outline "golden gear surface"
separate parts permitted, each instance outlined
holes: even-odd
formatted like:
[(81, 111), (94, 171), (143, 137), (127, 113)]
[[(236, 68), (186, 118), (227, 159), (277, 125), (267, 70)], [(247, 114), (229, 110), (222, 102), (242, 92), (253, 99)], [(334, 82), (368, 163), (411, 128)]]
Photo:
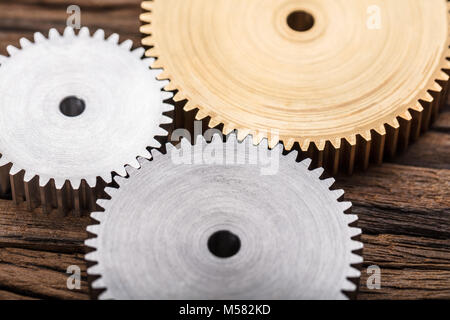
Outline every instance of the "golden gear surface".
[[(252, 133), (255, 144), (267, 137), (272, 147), (281, 140), (287, 150), (295, 148), (314, 158), (315, 165), (323, 165), (335, 172), (341, 167), (351, 172), (356, 164), (366, 169), (370, 161), (380, 164), (385, 154), (390, 155), (404, 148), (429, 126), (447, 96), (449, 61), (448, 3), (444, 0), (280, 0), (188, 0), (155, 0), (142, 2), (142, 8), (148, 11), (140, 16), (146, 24), (140, 28), (145, 35), (143, 44), (151, 47), (146, 54), (157, 59), (152, 67), (165, 69), (159, 78), (171, 80), (166, 90), (178, 90), (175, 101), (187, 100), (184, 111), (198, 109), (196, 119), (207, 119), (210, 127), (220, 126), (225, 134), (237, 129), (240, 141)], [(292, 23), (301, 29), (311, 28), (304, 31), (291, 29)]]

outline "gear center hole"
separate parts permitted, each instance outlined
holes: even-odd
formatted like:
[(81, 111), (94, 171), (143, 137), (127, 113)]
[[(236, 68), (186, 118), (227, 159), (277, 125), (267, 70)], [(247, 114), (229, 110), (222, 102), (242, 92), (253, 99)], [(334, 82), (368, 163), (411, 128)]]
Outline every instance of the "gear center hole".
[(233, 256), (239, 252), (241, 245), (239, 237), (231, 232), (226, 230), (222, 230), (214, 233), (209, 237), (208, 242), (208, 248), (211, 253), (217, 257), (222, 258), (228, 258)]
[(60, 109), (61, 113), (68, 117), (76, 117), (82, 114), (85, 110), (86, 106), (84, 100), (81, 99), (75, 96), (68, 96), (61, 101), (60, 105)]
[(287, 18), (287, 23), (289, 27), (295, 31), (300, 32), (304, 32), (309, 30), (314, 26), (315, 20), (313, 16), (307, 12), (302, 10), (298, 10), (300, 11), (295, 11), (290, 14)]

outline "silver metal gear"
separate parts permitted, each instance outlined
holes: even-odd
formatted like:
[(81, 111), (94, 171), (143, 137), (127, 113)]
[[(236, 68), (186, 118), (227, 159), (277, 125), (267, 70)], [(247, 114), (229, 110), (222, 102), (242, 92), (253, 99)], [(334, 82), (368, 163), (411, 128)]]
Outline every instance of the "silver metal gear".
[(0, 56), (0, 120), (0, 196), (10, 192), (17, 203), (25, 201), (30, 210), (40, 205), (47, 212), (57, 207), (61, 212), (92, 210), (97, 196), (105, 184), (112, 182), (112, 172), (126, 176), (125, 165), (138, 167), (137, 157), (151, 158), (148, 148), (161, 146), (155, 137), (168, 135), (160, 126), (173, 121), (162, 113), (173, 110), (173, 106), (163, 103), (173, 95), (161, 90), (168, 82), (155, 79), (161, 70), (149, 69), (154, 59), (142, 59), (144, 48), (132, 49), (133, 44), (130, 39), (119, 44), (119, 37), (116, 33), (105, 39), (104, 30), (98, 30), (91, 36), (89, 28), (82, 28), (77, 35), (69, 26), (61, 36), (56, 29), (51, 29), (47, 38), (39, 32), (34, 35), (34, 43), (22, 37), (20, 41), (22, 49), (8, 46), (9, 57)]
[[(329, 190), (335, 179), (320, 179), (324, 169), (309, 170), (310, 159), (296, 163), (297, 151), (282, 156), (282, 145), (268, 150), (266, 139), (258, 146), (254, 146), (250, 136), (240, 143), (233, 133), (224, 144), (221, 136), (215, 136), (209, 144), (201, 136), (193, 146), (183, 138), (180, 149), (168, 144), (165, 156), (155, 150), (152, 161), (140, 159), (141, 169), (127, 168), (130, 178), (116, 178), (119, 187), (106, 189), (113, 199), (97, 201), (106, 211), (92, 213), (91, 217), (100, 223), (88, 227), (87, 231), (95, 236), (84, 243), (95, 250), (86, 255), (86, 260), (96, 263), (88, 269), (88, 275), (98, 278), (91, 283), (93, 290), (103, 290), (99, 299), (346, 299), (344, 292), (355, 292), (356, 286), (350, 279), (359, 278), (360, 273), (354, 266), (363, 262), (359, 252), (363, 244), (354, 238), (360, 236), (361, 230), (352, 226), (358, 216), (344, 213), (351, 207), (351, 203), (337, 201), (343, 194), (343, 190)], [(264, 170), (263, 153), (279, 163), (278, 169), (268, 175)]]

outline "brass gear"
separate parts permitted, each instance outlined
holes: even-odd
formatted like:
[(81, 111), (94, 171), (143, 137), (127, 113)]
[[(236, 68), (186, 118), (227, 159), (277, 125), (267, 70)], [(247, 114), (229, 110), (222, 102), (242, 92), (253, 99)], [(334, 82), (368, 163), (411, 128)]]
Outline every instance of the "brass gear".
[(399, 0), (395, 1), (373, 0), (245, 0), (188, 0), (155, 0), (142, 2), (142, 8), (148, 11), (140, 16), (144, 23), (140, 31), (147, 35), (141, 42), (150, 48), (145, 55), (157, 58), (152, 67), (165, 69), (158, 79), (171, 81), (165, 90), (177, 92), (174, 101), (186, 101), (184, 111), (197, 110), (196, 119), (209, 121), (209, 127), (220, 127), (226, 135), (236, 129), (240, 140), (252, 133), (255, 144), (267, 137), (271, 147), (281, 140), (287, 150), (298, 149), (306, 156), (313, 157), (315, 166), (325, 166), (334, 174), (341, 168), (351, 173), (356, 165), (367, 168), (369, 161), (381, 163), (385, 154), (389, 156), (404, 148), (429, 126), (447, 97), (450, 65), (449, 60), (449, 10), (446, 0)]

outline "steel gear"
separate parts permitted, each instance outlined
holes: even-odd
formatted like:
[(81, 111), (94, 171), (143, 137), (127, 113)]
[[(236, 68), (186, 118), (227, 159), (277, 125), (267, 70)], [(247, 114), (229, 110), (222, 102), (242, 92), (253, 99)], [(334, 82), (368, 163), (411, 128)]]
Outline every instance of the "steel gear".
[(240, 140), (252, 133), (255, 145), (264, 137), (268, 137), (270, 147), (281, 141), (287, 150), (295, 149), (313, 158), (315, 166), (325, 166), (334, 173), (340, 168), (351, 173), (356, 165), (367, 168), (369, 161), (380, 163), (385, 155), (392, 156), (398, 149), (403, 149), (429, 126), (447, 96), (450, 65), (449, 60), (448, 5), (446, 0), (399, 0), (395, 1), (373, 0), (309, 0), (301, 1), (245, 0), (188, 0), (155, 0), (142, 2), (142, 7), (149, 12), (141, 14), (141, 20), (147, 24), (140, 28), (146, 36), (141, 43), (151, 47), (146, 54), (157, 59), (152, 67), (165, 69), (158, 79), (171, 79), (166, 91), (177, 91), (174, 101), (185, 101), (184, 111), (197, 110), (196, 119), (209, 121), (209, 127), (222, 127), (225, 134), (237, 129)]
[[(357, 221), (357, 215), (343, 214), (351, 207), (351, 203), (337, 201), (343, 194), (342, 190), (329, 190), (335, 179), (320, 179), (324, 169), (309, 170), (310, 160), (298, 163), (296, 150), (284, 157), (281, 144), (269, 151), (266, 139), (258, 146), (254, 146), (249, 137), (239, 144), (232, 134), (224, 144), (221, 136), (216, 135), (209, 144), (201, 136), (193, 146), (184, 138), (179, 149), (167, 144), (167, 155), (154, 151), (152, 161), (141, 160), (141, 169), (128, 168), (129, 178), (116, 178), (119, 188), (106, 188), (112, 200), (99, 200), (98, 204), (106, 211), (92, 213), (91, 217), (99, 222), (86, 230), (95, 236), (84, 243), (95, 250), (86, 255), (86, 259), (94, 264), (88, 270), (88, 275), (98, 278), (90, 284), (94, 290), (104, 290), (99, 299), (346, 299), (344, 292), (356, 291), (356, 285), (348, 279), (359, 278), (360, 273), (353, 265), (363, 262), (359, 254), (363, 244), (355, 239), (362, 231), (349, 225)], [(269, 158), (278, 164), (276, 171), (264, 172)]]
[(24, 38), (20, 39), (21, 49), (8, 46), (9, 57), (0, 56), (0, 92), (5, 93), (0, 96), (0, 192), (4, 195), (9, 192), (17, 203), (25, 201), (30, 210), (40, 205), (46, 213), (56, 207), (64, 213), (72, 210), (77, 213), (94, 208), (95, 202), (105, 183), (111, 182), (113, 172), (126, 176), (125, 165), (138, 167), (137, 157), (151, 158), (148, 148), (161, 146), (155, 137), (168, 135), (159, 125), (172, 122), (163, 112), (174, 110), (172, 106), (162, 102), (173, 95), (161, 90), (168, 82), (155, 80), (160, 71), (149, 69), (154, 59), (141, 59), (145, 51), (142, 47), (132, 50), (133, 41), (127, 40), (119, 44), (119, 37), (116, 33), (105, 39), (104, 30), (98, 30), (91, 36), (88, 28), (82, 28), (77, 35), (72, 28), (66, 28), (61, 36), (56, 29), (51, 29), (47, 38), (40, 33), (34, 34), (34, 43)]

